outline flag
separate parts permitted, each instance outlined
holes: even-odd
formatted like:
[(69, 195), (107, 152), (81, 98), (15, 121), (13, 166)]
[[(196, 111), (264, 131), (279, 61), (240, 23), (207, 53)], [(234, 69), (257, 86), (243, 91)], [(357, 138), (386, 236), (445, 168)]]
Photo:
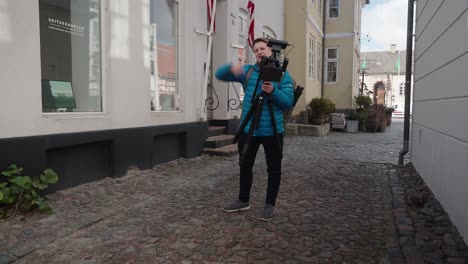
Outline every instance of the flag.
[(395, 70), (399, 75), (400, 71), (400, 57), (399, 54), (396, 62), (395, 65)]
[(366, 59), (364, 59), (361, 65), (361, 70), (365, 70), (366, 68), (367, 63)]
[(255, 5), (253, 2), (253, 0), (249, 0), (247, 8), (249, 12), (249, 18), (250, 22), (248, 32), (248, 43), (251, 48), (253, 48), (253, 42), (255, 38), (254, 31), (254, 15)]
[[(208, 21), (208, 30), (209, 30), (211, 23), (212, 19), (213, 7), (214, 1), (217, 1), (215, 0), (207, 0), (207, 5)], [(214, 34), (216, 29), (215, 22), (216, 21), (213, 21), (213, 32)]]

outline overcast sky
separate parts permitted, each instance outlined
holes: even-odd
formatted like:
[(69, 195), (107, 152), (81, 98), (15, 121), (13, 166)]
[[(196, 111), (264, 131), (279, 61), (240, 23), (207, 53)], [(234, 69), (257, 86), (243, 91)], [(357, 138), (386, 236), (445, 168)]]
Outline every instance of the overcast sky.
[(361, 51), (388, 51), (391, 44), (396, 44), (396, 50), (406, 50), (407, 14), (407, 0), (370, 0), (370, 4), (364, 6), (362, 16), (362, 26)]

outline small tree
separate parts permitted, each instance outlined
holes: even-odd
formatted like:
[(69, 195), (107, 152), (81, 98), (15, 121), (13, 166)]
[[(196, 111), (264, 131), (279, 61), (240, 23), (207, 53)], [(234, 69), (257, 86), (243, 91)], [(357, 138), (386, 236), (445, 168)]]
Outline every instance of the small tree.
[(368, 96), (360, 95), (355, 97), (355, 101), (359, 109), (360, 108), (368, 110), (370, 109), (372, 103), (372, 99)]

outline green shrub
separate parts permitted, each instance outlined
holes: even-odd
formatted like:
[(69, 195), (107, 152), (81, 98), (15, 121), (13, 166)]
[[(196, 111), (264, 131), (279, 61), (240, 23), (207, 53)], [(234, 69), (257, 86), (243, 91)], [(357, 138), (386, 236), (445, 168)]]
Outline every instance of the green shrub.
[(54, 184), (59, 180), (57, 175), (52, 169), (47, 169), (38, 177), (31, 178), (28, 176), (22, 176), (21, 173), (24, 168), (19, 168), (14, 164), (9, 166), (6, 170), (1, 172), (2, 177), (0, 177), (0, 218), (6, 218), (13, 216), (17, 213), (25, 213), (37, 209), (42, 212), (50, 212), (51, 208), (46, 203), (45, 198), (40, 195), (41, 191), (46, 189), (50, 184)]
[(391, 107), (385, 107), (384, 111), (385, 111), (386, 114), (392, 114), (394, 112), (395, 108)]
[(334, 103), (329, 99), (325, 97), (321, 97), (323, 98), (314, 98), (309, 102), (308, 107), (312, 110), (312, 114), (320, 116), (329, 114), (335, 112), (336, 108)]
[(355, 101), (359, 109), (360, 108), (369, 109), (372, 103), (372, 99), (368, 96), (360, 95), (355, 97)]
[(356, 111), (352, 111), (348, 113), (347, 118), (349, 120), (360, 120), (358, 121), (365, 120), (367, 117), (367, 112), (365, 111), (360, 111), (362, 112)]

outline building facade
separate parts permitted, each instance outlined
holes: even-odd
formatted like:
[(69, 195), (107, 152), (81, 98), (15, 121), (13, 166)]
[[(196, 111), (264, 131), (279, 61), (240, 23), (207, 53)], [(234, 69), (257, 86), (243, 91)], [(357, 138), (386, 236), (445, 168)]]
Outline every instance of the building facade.
[(413, 119), (411, 130), (411, 145), (410, 150), (412, 162), (421, 176), (441, 203), (462, 236), (468, 243), (468, 194), (466, 190), (468, 185), (468, 90), (467, 81), (468, 57), (468, 36), (467, 31), (468, 11), (468, 1), (438, 1), (418, 0), (415, 17), (416, 24), (415, 37), (414, 68)]
[[(406, 51), (402, 50), (390, 49), (389, 51), (367, 52), (361, 53), (360, 83), (363, 81), (362, 89), (362, 93), (373, 98), (376, 96), (375, 87), (378, 82), (382, 82), (385, 87), (385, 94), (383, 100), (384, 105), (395, 108), (394, 117), (404, 117), (405, 101), (405, 89), (406, 63)], [(361, 83), (358, 89), (361, 90)], [(362, 68), (363, 65), (366, 68)]]
[(294, 114), (305, 110), (312, 98), (324, 96), (329, 98), (335, 103), (338, 110), (353, 108), (354, 97), (358, 92), (359, 80), (358, 76), (360, 52), (361, 10), (364, 5), (370, 2), (366, 0), (342, 1), (338, 0), (302, 0), (300, 1), (289, 1), (285, 7), (285, 37), (296, 46), (289, 56), (294, 63), (291, 67), (291, 72), (297, 83), (305, 87), (305, 91), (295, 107)]
[[(205, 109), (207, 88), (203, 86), (208, 42), (207, 1), (151, 0), (134, 1), (124, 0), (61, 0), (38, 0), (34, 1), (3, 1), (0, 7), (0, 76), (1, 81), (0, 92), (0, 171), (12, 163), (21, 166), (28, 175), (37, 175), (47, 168), (55, 169), (59, 176), (59, 183), (50, 187), (50, 192), (106, 177), (124, 176), (130, 168), (150, 169), (156, 164), (183, 157), (190, 158), (201, 154), (207, 135), (208, 119), (234, 120), (240, 110), (229, 110), (225, 105), (215, 110)], [(212, 59), (214, 67), (235, 57), (247, 31), (238, 31), (246, 14), (247, 1), (235, 1), (219, 0)], [(257, 0), (256, 32), (274, 33), (279, 38), (283, 38), (283, 0), (268, 5), (275, 14), (266, 11), (267, 1)], [(211, 80), (210, 85), (221, 86), (218, 95), (224, 96), (222, 103), (236, 90)]]

